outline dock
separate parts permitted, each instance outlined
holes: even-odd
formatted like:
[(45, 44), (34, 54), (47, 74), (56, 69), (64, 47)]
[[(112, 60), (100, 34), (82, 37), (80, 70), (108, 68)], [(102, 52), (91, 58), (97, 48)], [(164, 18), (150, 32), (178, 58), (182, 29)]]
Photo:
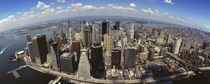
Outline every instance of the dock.
[(22, 69), (28, 67), (28, 65), (25, 65), (21, 66), (15, 69), (11, 70), (7, 72), (8, 74), (12, 73), (13, 74), (15, 78), (19, 78), (20, 76), (18, 72), (17, 71)]

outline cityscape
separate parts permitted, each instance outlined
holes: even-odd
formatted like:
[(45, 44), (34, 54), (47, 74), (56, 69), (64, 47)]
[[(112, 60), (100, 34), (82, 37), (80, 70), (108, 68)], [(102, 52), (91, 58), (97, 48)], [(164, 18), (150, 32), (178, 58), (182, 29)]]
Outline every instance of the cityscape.
[[(0, 84), (13, 84), (15, 83), (26, 84), (30, 83), (35, 84), (76, 84), (80, 83), (84, 84), (103, 83), (128, 84), (132, 83), (143, 84), (210, 84), (210, 33), (207, 26), (195, 24), (188, 24), (187, 20), (179, 18), (181, 20), (176, 20), (161, 18), (164, 16), (171, 16), (165, 13), (161, 14), (159, 10), (144, 9), (140, 10), (146, 13), (150, 13), (151, 16), (138, 17), (138, 12), (134, 3), (130, 3), (128, 7), (124, 10), (122, 10), (123, 6), (119, 6), (111, 4), (105, 6), (104, 8), (100, 7), (95, 9), (92, 5), (74, 4), (72, 2), (71, 6), (66, 7), (74, 11), (80, 11), (78, 12), (72, 13), (73, 17), (65, 16), (59, 16), (59, 18), (50, 10), (52, 14), (47, 14), (49, 19), (37, 22), (33, 18), (34, 23), (29, 22), (25, 19), (19, 20), (24, 22), (28, 25), (22, 25), (10, 18), (12, 22), (7, 23), (0, 19), (0, 28), (4, 27), (9, 29), (0, 31), (0, 56), (2, 68), (0, 75)], [(48, 5), (41, 1), (38, 1), (37, 8), (43, 10), (51, 9), (49, 7), (55, 4)], [(163, 0), (166, 5), (176, 5), (172, 0)], [(66, 3), (66, 0), (57, 0), (57, 3)], [(96, 13), (92, 13), (89, 15), (84, 14), (97, 10)], [(109, 7), (118, 8), (115, 10), (108, 10)], [(88, 6), (90, 9), (78, 9), (79, 7), (83, 8)], [(14, 24), (19, 25), (14, 28), (8, 28), (14, 26)], [(28, 11), (26, 16), (31, 14)], [(114, 14), (109, 15), (108, 11)], [(121, 14), (122, 13), (128, 14), (128, 16)], [(103, 11), (104, 14), (99, 14)], [(42, 16), (37, 16), (38, 19)], [(63, 12), (60, 14), (67, 14)], [(150, 18), (157, 18), (158, 19), (152, 19)], [(73, 10), (74, 7), (77, 10)], [(129, 12), (125, 12), (126, 9)]]

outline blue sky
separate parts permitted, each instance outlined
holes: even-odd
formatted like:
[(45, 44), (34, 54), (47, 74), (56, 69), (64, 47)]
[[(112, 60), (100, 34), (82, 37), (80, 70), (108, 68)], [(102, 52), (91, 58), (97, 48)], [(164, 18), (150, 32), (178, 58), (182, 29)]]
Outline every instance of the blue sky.
[(0, 31), (15, 27), (22, 26), (38, 22), (56, 19), (61, 18), (78, 16), (93, 15), (109, 15), (130, 16), (152, 19), (157, 20), (179, 24), (194, 27), (206, 28), (210, 28), (210, 0), (0, 0)]

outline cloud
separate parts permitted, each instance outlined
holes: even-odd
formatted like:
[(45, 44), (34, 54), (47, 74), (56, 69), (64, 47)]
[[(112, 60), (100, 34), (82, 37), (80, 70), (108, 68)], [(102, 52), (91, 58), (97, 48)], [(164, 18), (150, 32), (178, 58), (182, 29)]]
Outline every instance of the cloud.
[(82, 5), (82, 3), (74, 3), (76, 4), (72, 3), (71, 6), (74, 7), (81, 7)]
[(58, 3), (65, 3), (67, 1), (65, 0), (57, 0)]
[(155, 14), (155, 12), (149, 8), (145, 9), (143, 8), (141, 11), (145, 13), (154, 14)]
[(63, 9), (64, 8), (59, 6), (57, 7), (55, 8), (59, 10)]
[(50, 8), (50, 6), (45, 4), (44, 2), (38, 1), (38, 3), (36, 7), (37, 8), (41, 9), (45, 9)]
[(81, 3), (73, 3), (69, 5), (65, 6), (62, 6), (62, 7), (58, 5), (57, 4), (52, 7), (48, 6), (45, 6), (46, 4), (42, 2), (38, 1), (37, 9), (38, 8), (43, 10), (31, 9), (29, 10), (31, 11), (21, 11), (21, 14), (13, 15), (7, 17), (3, 19), (0, 19), (0, 30), (5, 29), (18, 27), (27, 25), (37, 23), (58, 19), (81, 16), (104, 16), (102, 15), (109, 16), (127, 16), (141, 18), (149, 19), (159, 21), (177, 24), (186, 26), (195, 27), (206, 27), (203, 25), (197, 24), (192, 22), (192, 20), (189, 20), (187, 19), (174, 16), (171, 15), (166, 12), (162, 11), (158, 9), (146, 8), (138, 9), (130, 6), (128, 7), (117, 5), (111, 4), (107, 4), (103, 6), (99, 6), (99, 7), (92, 5), (84, 5)]
[(136, 7), (137, 6), (133, 3), (129, 3), (131, 4), (128, 6), (132, 7)]
[(8, 17), (1, 20), (0, 19), (0, 24), (3, 24), (1, 23), (6, 24), (7, 24), (11, 22), (15, 22), (16, 20), (15, 16), (13, 15), (12, 15), (8, 16)]
[(164, 3), (172, 4), (173, 6), (174, 2), (173, 4), (172, 0), (164, 0)]

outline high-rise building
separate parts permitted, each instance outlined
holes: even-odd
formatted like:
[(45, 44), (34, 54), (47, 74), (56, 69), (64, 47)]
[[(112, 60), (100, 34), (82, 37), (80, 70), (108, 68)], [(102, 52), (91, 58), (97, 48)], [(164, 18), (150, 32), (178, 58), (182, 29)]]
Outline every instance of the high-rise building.
[(90, 76), (90, 64), (88, 58), (88, 50), (86, 49), (81, 49), (81, 54), (78, 68), (78, 76), (81, 77), (89, 78)]
[(91, 49), (91, 68), (92, 66), (91, 71), (91, 75), (96, 78), (102, 78), (104, 75), (105, 66), (104, 62), (103, 53), (103, 49), (100, 41), (94, 41), (94, 42)]
[(181, 44), (181, 37), (177, 37), (173, 48), (173, 54), (178, 54), (179, 52), (179, 51)]
[(125, 47), (124, 54), (124, 68), (126, 68), (135, 67), (136, 63), (136, 57), (137, 53), (135, 48), (133, 47)]
[(29, 42), (31, 41), (31, 36), (30, 35), (26, 35), (26, 39), (28, 43)]
[(103, 23), (102, 21), (102, 35), (106, 34), (108, 31), (109, 26), (109, 22), (108, 21), (104, 21)]
[(118, 69), (122, 68), (121, 67), (120, 65), (121, 63), (121, 50), (119, 49), (113, 49), (112, 52), (112, 58), (111, 56), (112, 64), (111, 63), (112, 67), (114, 66)]
[(76, 58), (78, 59), (76, 60), (79, 64), (80, 54), (80, 42), (78, 41), (73, 41), (72, 43), (71, 50), (72, 52), (76, 52), (77, 56)]
[(85, 42), (83, 43), (85, 48), (90, 48), (91, 44), (91, 33), (90, 28), (91, 27), (87, 26), (83, 29), (84, 33), (83, 31), (83, 38), (84, 40), (83, 41)]
[(44, 35), (38, 35), (40, 36), (33, 37), (32, 40), (33, 49), (35, 57), (35, 60), (37, 64), (44, 64), (42, 63), (46, 62), (47, 55), (48, 51), (46, 41), (46, 36)]
[(31, 42), (27, 42), (28, 54), (30, 57), (32, 62), (35, 63), (35, 58), (33, 50), (32, 42), (30, 41)]
[(118, 22), (115, 22), (115, 25), (116, 29), (114, 30), (119, 30), (120, 28), (120, 22), (116, 21)]
[(62, 37), (60, 36), (56, 36), (56, 42), (57, 42), (59, 47), (63, 46), (62, 45)]
[(93, 24), (92, 29), (92, 34), (91, 32), (92, 36), (91, 34), (92, 40), (92, 42), (98, 40), (98, 36), (96, 35), (98, 35), (96, 29), (96, 28)]
[(130, 36), (130, 40), (133, 41), (134, 40), (134, 36), (135, 28), (134, 23), (131, 24)]
[(67, 53), (63, 53), (60, 57), (61, 71), (71, 74), (73, 74), (76, 70), (76, 65), (75, 58), (74, 54)]
[(51, 51), (51, 43), (53, 43), (53, 41), (54, 40), (50, 39), (46, 41), (47, 45), (48, 52), (50, 53)]
[(60, 68), (60, 50), (58, 45), (59, 44), (55, 42), (51, 44), (51, 53), (48, 54), (52, 57), (51, 58), (53, 67), (51, 67), (55, 70), (59, 70)]
[(106, 55), (111, 56), (111, 47), (112, 49), (111, 44), (111, 36), (107, 34), (105, 34), (104, 37), (104, 48), (106, 52)]
[(171, 43), (171, 35), (169, 33), (167, 37), (167, 42), (168, 44)]
[(72, 29), (73, 28), (69, 27), (69, 37), (68, 35), (69, 39), (68, 37), (70, 47), (72, 43)]

